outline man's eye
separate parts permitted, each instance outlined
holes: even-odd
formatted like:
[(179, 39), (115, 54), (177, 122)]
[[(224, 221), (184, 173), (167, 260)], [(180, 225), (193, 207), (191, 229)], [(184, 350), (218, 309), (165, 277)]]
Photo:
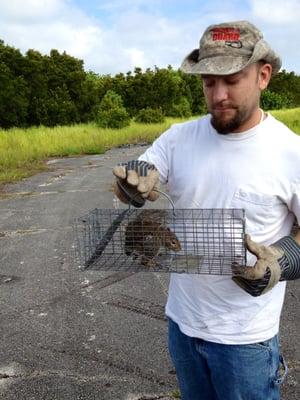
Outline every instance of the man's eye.
[(204, 81), (204, 86), (207, 87), (212, 87), (214, 84), (214, 82), (212, 81)]
[(238, 83), (238, 79), (233, 79), (235, 80), (228, 80), (227, 83), (229, 85), (234, 85)]

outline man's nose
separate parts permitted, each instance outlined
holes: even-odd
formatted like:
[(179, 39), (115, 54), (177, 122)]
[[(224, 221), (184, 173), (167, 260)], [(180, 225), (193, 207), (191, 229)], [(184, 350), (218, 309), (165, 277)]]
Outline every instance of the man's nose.
[(223, 101), (228, 99), (228, 90), (227, 86), (223, 83), (221, 82), (217, 82), (214, 87), (213, 94), (213, 103), (217, 104)]

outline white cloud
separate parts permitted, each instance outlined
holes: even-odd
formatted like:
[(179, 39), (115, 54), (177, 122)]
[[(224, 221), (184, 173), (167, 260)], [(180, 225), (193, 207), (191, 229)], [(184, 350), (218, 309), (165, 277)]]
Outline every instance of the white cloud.
[(129, 48), (125, 50), (125, 54), (127, 54), (129, 58), (131, 66), (132, 65), (138, 66), (141, 68), (147, 68), (147, 66), (145, 63), (145, 56), (144, 51), (140, 50), (136, 48)]
[(279, 54), (282, 59), (282, 67), (288, 71), (294, 71), (299, 74), (300, 72), (300, 48), (298, 44), (298, 38), (300, 35), (299, 23), (300, 17), (300, 4), (299, 0), (288, 0), (275, 2), (271, 0), (266, 0), (262, 1), (258, 0), (251, 0), (251, 11), (253, 21), (260, 27), (264, 34), (265, 38), (270, 44), (275, 51)]
[(52, 21), (47, 24), (47, 29), (45, 29), (43, 24), (36, 24), (34, 29), (30, 29), (26, 28), (26, 33), (24, 32), (24, 28), (21, 24), (7, 25), (8, 26), (2, 25), (6, 32), (5, 40), (8, 44), (18, 48), (25, 52), (30, 48), (33, 48), (39, 51), (43, 54), (48, 54), (51, 49), (56, 49), (60, 51), (67, 51), (67, 53), (75, 57), (81, 58), (89, 57), (94, 48), (102, 42), (102, 30), (96, 26), (77, 26), (66, 23), (62, 21)]
[(1, 19), (8, 19), (12, 22), (22, 21), (27, 22), (37, 21), (40, 19), (49, 19), (55, 17), (66, 9), (66, 2), (62, 0), (27, 0), (23, 1), (17, 0), (0, 0)]
[(282, 1), (266, 0), (263, 1), (259, 0), (251, 0), (253, 16), (267, 23), (278, 25), (290, 24), (295, 23), (299, 24), (300, 14), (300, 4), (299, 0), (286, 0)]
[(146, 7), (149, 11), (149, 9), (153, 10), (160, 10), (161, 6), (172, 5), (174, 2), (174, 0), (150, 0), (152, 1), (146, 0), (97, 0), (98, 8), (104, 10), (111, 12), (118, 12), (130, 9), (139, 9), (142, 7)]
[[(98, 6), (99, 15), (91, 16), (76, 5), (75, 0), (0, 0), (0, 37), (8, 44), (21, 49), (24, 53), (28, 48), (33, 48), (45, 54), (54, 48), (84, 60), (85, 68), (100, 73), (114, 73), (132, 71), (136, 65), (142, 68), (165, 67), (170, 64), (175, 67), (179, 66), (184, 56), (197, 46), (203, 30), (212, 23), (238, 19), (248, 19), (262, 29), (266, 38), (283, 58), (285, 69), (300, 72), (300, 51), (295, 38), (299, 37), (298, 21), (300, 17), (300, 5), (298, 0), (287, 0), (282, 5), (271, 0), (247, 0), (248, 10), (242, 7), (240, 1), (232, 0), (229, 5), (222, 0), (216, 0), (212, 3), (193, 0), (186, 0), (186, 12), (171, 14), (172, 7), (182, 3), (178, 0), (94, 0), (93, 4)], [(278, 28), (284, 25), (284, 30)]]
[(66, 0), (9, 0), (11, 1), (0, 0), (0, 37), (8, 44), (21, 49), (24, 52), (30, 48), (33, 48), (45, 54), (54, 48), (60, 51), (67, 51), (69, 54), (82, 59), (88, 59), (97, 47), (102, 46), (104, 33), (98, 21), (85, 15), (81, 10), (72, 5), (70, 1)]
[[(118, 18), (113, 18), (112, 25), (104, 30), (97, 19), (89, 17), (69, 2), (62, 0), (43, 0), (43, 8), (38, 1), (30, 0), (26, 5), (31, 11), (21, 12), (23, 0), (12, 0), (11, 6), (5, 1), (0, 0), (0, 37), (4, 39), (7, 44), (15, 46), (25, 52), (29, 48), (33, 48), (47, 54), (53, 48), (67, 52), (76, 57), (84, 59), (86, 69), (91, 69), (100, 73), (111, 73), (126, 72), (133, 69), (137, 66), (144, 68), (157, 66), (179, 65), (183, 56), (192, 48), (192, 41), (196, 44), (198, 39), (194, 40), (198, 35), (198, 27), (193, 28), (196, 32), (192, 36), (192, 29), (187, 25), (182, 24), (180, 28), (173, 22), (165, 18), (149, 14), (136, 9), (118, 14)], [(141, 2), (143, 0), (137, 0), (136, 4)], [(118, 6), (117, 1), (113, 5)]]

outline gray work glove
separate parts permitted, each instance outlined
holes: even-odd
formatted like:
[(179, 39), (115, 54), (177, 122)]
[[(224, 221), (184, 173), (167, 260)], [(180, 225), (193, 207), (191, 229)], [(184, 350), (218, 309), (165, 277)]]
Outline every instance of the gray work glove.
[(292, 236), (286, 236), (270, 246), (261, 245), (251, 240), (250, 235), (245, 235), (246, 246), (249, 251), (257, 257), (257, 261), (253, 267), (244, 267), (234, 264), (232, 267), (233, 275), (232, 280), (248, 293), (253, 296), (259, 296), (267, 292), (275, 286), (279, 281), (290, 280), (294, 280), (300, 278), (300, 245), (294, 240)]
[(154, 165), (145, 161), (133, 160), (126, 163), (121, 163), (113, 168), (113, 173), (117, 179), (113, 186), (114, 194), (123, 202), (128, 204), (129, 203), (137, 207), (143, 206), (146, 200), (155, 201), (159, 197), (159, 193), (155, 190), (159, 187), (159, 175), (158, 171)]

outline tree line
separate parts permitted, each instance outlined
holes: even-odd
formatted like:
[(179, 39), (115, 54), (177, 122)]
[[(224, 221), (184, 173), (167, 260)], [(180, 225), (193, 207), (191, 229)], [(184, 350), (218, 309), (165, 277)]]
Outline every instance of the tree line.
[[(47, 126), (64, 125), (94, 121), (99, 117), (99, 108), (104, 98), (107, 93), (115, 93), (118, 97), (130, 118), (134, 118), (143, 110), (158, 110), (163, 116), (184, 117), (201, 114), (207, 112), (202, 89), (202, 82), (200, 77), (192, 75), (187, 75), (171, 67), (148, 69), (144, 70), (137, 68), (126, 73), (119, 73), (114, 76), (97, 74), (91, 71), (84, 71), (84, 62), (64, 52), (60, 53), (53, 48), (48, 56), (30, 48), (24, 55), (20, 50), (6, 44), (0, 39), (0, 127), (4, 128), (43, 125)], [(300, 106), (300, 77), (294, 73), (283, 70), (273, 78), (267, 90), (263, 92), (262, 105), (264, 109), (289, 108)]]

